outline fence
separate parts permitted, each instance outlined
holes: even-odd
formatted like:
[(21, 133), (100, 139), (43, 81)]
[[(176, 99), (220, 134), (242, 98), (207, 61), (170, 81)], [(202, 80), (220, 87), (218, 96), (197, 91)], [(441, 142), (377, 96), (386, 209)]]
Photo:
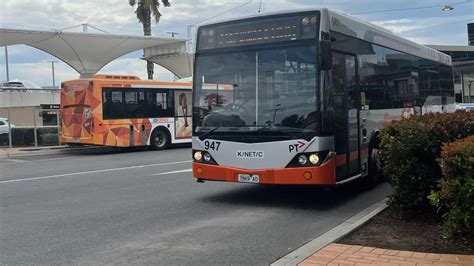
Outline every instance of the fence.
[[(10, 119), (12, 116), (9, 110), (7, 113), (7, 117), (0, 118), (0, 147), (21, 147), (36, 146), (34, 147), (43, 146), (52, 146), (61, 144), (59, 135), (60, 129), (60, 125), (59, 112), (56, 111), (56, 118), (52, 126), (50, 122), (49, 125), (44, 125), (44, 119), (51, 119), (51, 114), (46, 118), (43, 114), (45, 110), (31, 109), (32, 126), (16, 126), (14, 120)], [(43, 118), (43, 121), (38, 121), (38, 117)], [(16, 121), (21, 125), (23, 121)], [(42, 126), (38, 126), (39, 123)]]

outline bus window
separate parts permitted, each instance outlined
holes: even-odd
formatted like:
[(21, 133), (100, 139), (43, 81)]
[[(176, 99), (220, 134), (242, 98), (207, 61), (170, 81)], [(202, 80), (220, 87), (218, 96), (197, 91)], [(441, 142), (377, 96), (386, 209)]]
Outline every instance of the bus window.
[(107, 119), (111, 117), (113, 113), (113, 105), (114, 105), (113, 101), (112, 92), (110, 91), (103, 91), (103, 115), (104, 119)]
[(112, 98), (113, 102), (112, 109), (112, 113), (108, 116), (111, 118), (119, 118), (117, 119), (123, 118), (126, 114), (123, 98), (123, 94), (122, 91), (112, 91)]
[(160, 91), (155, 90), (147, 92), (146, 102), (147, 110), (147, 116), (152, 117), (173, 117), (172, 98), (172, 94), (167, 91)]

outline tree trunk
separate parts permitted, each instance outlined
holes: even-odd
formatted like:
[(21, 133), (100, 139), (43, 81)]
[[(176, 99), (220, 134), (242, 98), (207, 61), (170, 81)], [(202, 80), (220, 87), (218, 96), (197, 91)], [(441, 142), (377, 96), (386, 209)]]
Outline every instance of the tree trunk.
[[(149, 9), (147, 9), (146, 12), (148, 14), (145, 14), (145, 21), (143, 21), (143, 27), (144, 35), (147, 36), (151, 36), (151, 13)], [(154, 63), (147, 60), (147, 71), (148, 79), (151, 80), (153, 79), (154, 73)]]

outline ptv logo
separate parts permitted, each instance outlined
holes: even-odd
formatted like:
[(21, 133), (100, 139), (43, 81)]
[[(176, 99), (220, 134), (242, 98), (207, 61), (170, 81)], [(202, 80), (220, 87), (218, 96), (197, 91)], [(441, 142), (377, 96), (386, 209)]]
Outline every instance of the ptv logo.
[(291, 144), (288, 146), (289, 152), (290, 153), (295, 152), (297, 153), (302, 148), (306, 145), (306, 143), (301, 141), (299, 141), (295, 144)]

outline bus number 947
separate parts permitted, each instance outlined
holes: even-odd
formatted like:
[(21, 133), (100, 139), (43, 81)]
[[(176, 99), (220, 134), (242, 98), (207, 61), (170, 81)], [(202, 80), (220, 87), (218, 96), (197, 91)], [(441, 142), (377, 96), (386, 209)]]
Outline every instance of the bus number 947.
[(210, 150), (218, 151), (220, 146), (221, 142), (217, 141), (205, 141), (204, 144), (206, 150), (212, 149)]

